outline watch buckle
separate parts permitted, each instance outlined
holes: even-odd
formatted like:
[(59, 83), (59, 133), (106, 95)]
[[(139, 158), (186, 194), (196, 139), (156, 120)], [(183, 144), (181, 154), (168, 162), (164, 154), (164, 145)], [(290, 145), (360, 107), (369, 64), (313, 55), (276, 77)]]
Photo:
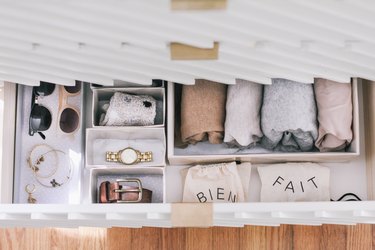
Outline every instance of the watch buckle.
[(134, 192), (138, 192), (138, 199), (135, 201), (131, 201), (117, 200), (117, 203), (136, 203), (141, 201), (142, 199), (143, 193), (142, 188), (142, 184), (140, 180), (136, 178), (131, 178), (133, 179), (119, 179), (115, 181), (121, 186), (121, 183), (137, 183), (138, 187), (139, 188), (131, 189), (126, 189), (128, 190), (120, 189), (115, 189), (114, 192), (117, 193), (123, 193)]

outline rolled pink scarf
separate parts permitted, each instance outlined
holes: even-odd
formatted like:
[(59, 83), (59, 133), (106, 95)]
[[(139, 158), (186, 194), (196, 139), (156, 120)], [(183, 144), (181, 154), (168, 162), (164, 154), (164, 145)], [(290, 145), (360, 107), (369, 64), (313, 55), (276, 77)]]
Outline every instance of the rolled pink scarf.
[(318, 121), (319, 123), (318, 138), (314, 145), (322, 152), (333, 151), (339, 151), (344, 149), (351, 143), (353, 135), (352, 134), (352, 91), (350, 83), (341, 83), (319, 78), (315, 80), (314, 88), (318, 111)]

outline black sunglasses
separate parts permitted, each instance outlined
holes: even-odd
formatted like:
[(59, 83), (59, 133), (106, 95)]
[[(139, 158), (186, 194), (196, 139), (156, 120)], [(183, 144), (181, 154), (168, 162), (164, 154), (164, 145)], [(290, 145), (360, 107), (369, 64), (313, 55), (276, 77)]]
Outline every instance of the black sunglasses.
[[(40, 86), (36, 87), (33, 87), (31, 109), (29, 121), (29, 135), (32, 136), (37, 133), (44, 139), (46, 138), (42, 131), (48, 130), (51, 125), (52, 121), (52, 116), (50, 111), (45, 107), (37, 103), (40, 96), (46, 96), (50, 95), (54, 92), (56, 85), (52, 83), (46, 82), (40, 82)], [(70, 106), (65, 102), (65, 103), (59, 116), (59, 121), (60, 129), (65, 133), (72, 133), (78, 128), (79, 124), (79, 115), (77, 110)], [(63, 95), (65, 99), (70, 96), (75, 96), (81, 92), (81, 87), (82, 83), (77, 80), (75, 86), (62, 86)]]
[(50, 83), (46, 82), (40, 82), (40, 86), (37, 87), (33, 87), (32, 94), (31, 106), (31, 110), (29, 120), (29, 135), (32, 136), (37, 133), (45, 140), (45, 135), (40, 131), (46, 131), (51, 126), (52, 120), (52, 116), (50, 111), (45, 107), (39, 104), (38, 103), (38, 97), (43, 96), (47, 96), (52, 94), (55, 88), (55, 84)]

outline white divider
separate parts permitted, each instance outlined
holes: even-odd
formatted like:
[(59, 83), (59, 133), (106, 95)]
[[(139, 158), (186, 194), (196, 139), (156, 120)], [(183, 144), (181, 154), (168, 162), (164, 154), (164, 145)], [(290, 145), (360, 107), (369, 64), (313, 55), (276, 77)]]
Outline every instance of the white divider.
[[(160, 36), (160, 44), (166, 44), (170, 41), (174, 41), (182, 43), (186, 43), (196, 47), (207, 48), (212, 47), (212, 43), (214, 40), (207, 33), (205, 34), (188, 31), (169, 24), (172, 22), (161, 22), (161, 16), (150, 13), (144, 13), (143, 10), (136, 9), (132, 6), (124, 10), (121, 5), (117, 6), (120, 9), (113, 8), (113, 6), (99, 6), (83, 4), (81, 7), (79, 3), (73, 7), (77, 9), (81, 8), (80, 11), (86, 11), (88, 10), (96, 16), (99, 16), (100, 23), (106, 23), (110, 27), (116, 26), (118, 28), (123, 30), (122, 33), (131, 31), (128, 26), (124, 31), (124, 25), (116, 25), (115, 22), (109, 22), (114, 17), (122, 23), (136, 23), (136, 27), (132, 31), (138, 31), (153, 39)], [(154, 42), (159, 42), (156, 38)], [(106, 19), (102, 22), (101, 18)], [(137, 13), (143, 13), (141, 16)]]
[[(319, 64), (320, 65), (315, 65), (308, 62), (308, 60), (297, 60), (283, 55), (272, 53), (268, 51), (263, 49), (263, 45), (257, 46), (254, 48), (242, 48), (242, 50), (237, 48), (232, 45), (225, 45), (225, 43), (222, 47), (223, 54), (230, 53), (235, 55), (239, 57), (245, 58), (251, 60), (256, 60), (260, 62), (271, 64), (275, 67), (279, 67), (281, 66), (285, 68), (284, 75), (289, 73), (289, 77), (294, 77), (298, 76), (298, 73), (303, 73), (310, 76), (312, 80), (307, 82), (313, 82), (313, 77), (321, 77), (341, 82), (344, 81), (348, 82), (350, 79), (348, 74), (342, 73), (323, 67)], [(322, 57), (321, 60), (325, 60)], [(266, 42), (265, 46), (267, 46)]]
[[(52, 60), (34, 60), (35, 56), (32, 58), (24, 53), (20, 53), (17, 59), (11, 58), (7, 56), (2, 56), (6, 53), (3, 54), (4, 49), (0, 49), (0, 64), (3, 65), (30, 70), (37, 72), (45, 72), (50, 75), (54, 75), (57, 79), (62, 78), (69, 76), (73, 79), (88, 82), (96, 82), (101, 83), (104, 85), (108, 85), (113, 84), (113, 79), (92, 73), (93, 74), (87, 74), (83, 72), (68, 70), (62, 67), (51, 66), (51, 64), (48, 64), (48, 61), (54, 61)], [(56, 80), (50, 82), (54, 82), (71, 86), (72, 82), (61, 82)], [(25, 60), (18, 59), (22, 56)], [(67, 62), (66, 65), (70, 65)]]
[(3, 37), (15, 39), (15, 40), (28, 42), (36, 44), (40, 44), (49, 45), (57, 48), (72, 49), (78, 49), (78, 41), (68, 41), (63, 38), (61, 39), (50, 36), (47, 34), (39, 34), (35, 32), (37, 31), (31, 30), (26, 30), (22, 29), (22, 30), (18, 28), (17, 24), (22, 25), (10, 19), (9, 20), (0, 22), (1, 36)]
[(43, 72), (42, 70), (36, 71), (30, 69), (26, 67), (21, 67), (17, 65), (16, 67), (12, 66), (9, 66), (9, 64), (0, 61), (0, 71), (4, 71), (8, 74), (29, 78), (34, 80), (38, 82), (41, 80), (49, 82), (53, 82), (60, 83), (60, 84), (73, 86), (75, 83), (75, 79), (73, 78), (59, 77), (49, 73), (50, 72)]
[[(374, 13), (375, 9), (374, 2), (366, 0), (352, 1), (354, 0), (338, 1), (326, 1), (322, 0), (312, 1), (300, 1), (292, 0), (292, 2), (298, 4), (302, 7), (306, 9), (305, 13), (312, 14), (314, 13), (317, 18), (313, 18), (313, 15), (310, 16), (313, 22), (322, 22), (322, 26), (324, 21), (330, 26), (341, 29), (341, 31), (349, 33), (353, 31), (352, 35), (363, 31), (363, 37), (370, 36), (374, 37), (374, 33), (366, 34), (366, 30), (369, 26), (371, 27), (375, 27), (374, 18)], [(353, 23), (348, 21), (354, 21), (359, 26), (353, 27)], [(325, 18), (319, 20), (323, 15)], [(339, 22), (333, 22), (334, 19)], [(318, 12), (320, 12), (321, 16)]]
[[(314, 77), (313, 78), (313, 74), (302, 72), (297, 69), (292, 70), (286, 65), (282, 65), (272, 64), (272, 62), (259, 61), (259, 60), (252, 58), (246, 57), (242, 55), (237, 55), (233, 53), (229, 53), (222, 51), (220, 54), (220, 62), (224, 62), (233, 66), (240, 69), (247, 70), (249, 68), (255, 71), (257, 71), (271, 78), (283, 78), (301, 82), (312, 82)], [(256, 82), (263, 83), (260, 81), (253, 81)]]
[(292, 12), (294, 5), (290, 6), (286, 1), (281, 2), (269, 1), (244, 1), (234, 5), (233, 4), (233, 9), (228, 12), (234, 15), (246, 16), (248, 21), (256, 20), (265, 24), (274, 26), (280, 29), (295, 34), (297, 34), (301, 37), (305, 37), (306, 40), (313, 40), (320, 41), (339, 46), (346, 40), (347, 36), (333, 30), (328, 29), (326, 27), (320, 27), (303, 19), (299, 20), (294, 17), (296, 15), (300, 15), (300, 13)]
[(352, 63), (365, 69), (372, 70), (374, 70), (373, 69), (372, 65), (375, 63), (375, 59), (371, 57), (361, 54), (355, 53), (343, 48), (337, 48), (329, 46), (323, 44), (311, 43), (308, 47), (307, 49), (312, 52), (319, 54), (321, 54), (334, 59), (340, 60), (340, 61)]
[(365, 69), (356, 65), (352, 62), (344, 62), (330, 57), (324, 54), (320, 53), (321, 54), (314, 53), (308, 49), (311, 42), (305, 42), (303, 48), (299, 50), (295, 50), (292, 48), (284, 46), (274, 43), (265, 43), (259, 49), (276, 55), (280, 55), (286, 58), (290, 58), (298, 61), (302, 63), (304, 62), (322, 67), (328, 72), (336, 72), (339, 74), (343, 74), (344, 78), (351, 76), (351, 77), (356, 76), (371, 79), (375, 76), (375, 72), (372, 70)]
[[(121, 23), (106, 25), (101, 24), (97, 25), (92, 25), (91, 21), (96, 19), (97, 15), (92, 15), (89, 22), (84, 21), (81, 17), (78, 22), (64, 16), (69, 11), (69, 5), (62, 6), (59, 10), (58, 15), (44, 11), (40, 11), (40, 8), (34, 8), (30, 5), (26, 9), (24, 4), (11, 4), (7, 6), (2, 5), (0, 12), (5, 18), (16, 18), (19, 20), (25, 20), (37, 23), (46, 30), (50, 29), (51, 35), (58, 37), (63, 34), (72, 38), (78, 38), (84, 42), (107, 46), (116, 48), (120, 45), (122, 41), (130, 39), (131, 42), (139, 43), (143, 39), (143, 43), (148, 42), (149, 46), (155, 46), (152, 44), (165, 44), (169, 41), (173, 40), (191, 44), (200, 47), (208, 47), (212, 45), (212, 40), (203, 38), (198, 36), (193, 37), (185, 34), (177, 29), (169, 30), (165, 27), (155, 32), (153, 23), (149, 23), (139, 20), (136, 26), (121, 25)], [(85, 12), (90, 13), (90, 5), (86, 5), (80, 15)], [(136, 21), (125, 17), (125, 15), (121, 18), (127, 23), (135, 22)], [(132, 37), (138, 37), (138, 40), (132, 41)], [(30, 27), (37, 27), (30, 24)], [(99, 9), (105, 8), (105, 5)]]
[(20, 82), (26, 85), (36, 86), (40, 84), (40, 81), (35, 79), (32, 79), (28, 77), (25, 77), (17, 75), (4, 73), (0, 72), (0, 80), (3, 81), (15, 82), (14, 83)]

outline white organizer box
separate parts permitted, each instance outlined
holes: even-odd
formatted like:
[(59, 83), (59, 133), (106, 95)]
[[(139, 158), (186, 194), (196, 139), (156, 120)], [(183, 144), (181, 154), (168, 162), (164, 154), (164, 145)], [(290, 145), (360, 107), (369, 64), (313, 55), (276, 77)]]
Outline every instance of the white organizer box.
[[(86, 3), (77, 2), (61, 3), (44, 1), (41, 5), (30, 2), (0, 4), (0, 80), (37, 86), (40, 80), (73, 86), (76, 80), (106, 85), (125, 81), (149, 86), (155, 78), (183, 84), (193, 84), (196, 78), (232, 84), (239, 78), (269, 85), (271, 78), (283, 78), (303, 82), (313, 82), (314, 76), (347, 83), (353, 76), (354, 130), (354, 141), (349, 153), (282, 155), (245, 157), (229, 156), (222, 160), (248, 160), (254, 163), (250, 183), (250, 201), (246, 203), (227, 204), (181, 205), (182, 187), (179, 171), (188, 165), (169, 165), (142, 170), (138, 167), (137, 174), (152, 172), (163, 176), (163, 203), (143, 204), (93, 204), (95, 193), (92, 189), (96, 184), (89, 179), (99, 173), (130, 173), (137, 168), (123, 170), (114, 166), (91, 165), (89, 153), (84, 170), (79, 204), (13, 204), (15, 141), (15, 128), (17, 89), (14, 83), (6, 83), (3, 88), (3, 133), (0, 175), (0, 227), (68, 227), (87, 226), (110, 227), (114, 226), (137, 227), (147, 226), (168, 227), (187, 225), (193, 218), (208, 222), (197, 226), (224, 226), (301, 224), (305, 225), (375, 223), (375, 85), (361, 79), (375, 80), (375, 52), (374, 23), (375, 3), (368, 1), (329, 1), (227, 0), (226, 9), (188, 12), (170, 11), (170, 0), (149, 1), (142, 0), (105, 3), (97, 1)], [(263, 203), (259, 202), (260, 181), (256, 169), (259, 163), (290, 160), (314, 160), (331, 169), (331, 192), (334, 199), (347, 192), (357, 193), (365, 201), (345, 202), (325, 202)], [(171, 43), (180, 43), (210, 50), (215, 42), (219, 43), (218, 60), (171, 61)], [(174, 164), (184, 164), (204, 161), (207, 156), (176, 156), (173, 152), (173, 103), (163, 104), (167, 137), (168, 155)], [(87, 131), (86, 142), (99, 137), (95, 133), (105, 128), (95, 127)], [(160, 94), (173, 99), (173, 85), (169, 83), (168, 92)], [(166, 142), (161, 133), (164, 127), (154, 128), (158, 138)], [(92, 97), (84, 101), (89, 108), (88, 115), (92, 115)], [(122, 130), (128, 135), (131, 128), (112, 128)], [(198, 218), (202, 214), (209, 215), (209, 222), (204, 218)], [(96, 123), (94, 119), (87, 122), (89, 127)], [(215, 161), (216, 157), (209, 157), (208, 161)], [(97, 89), (98, 97), (101, 91), (112, 91)]]
[(93, 103), (97, 104), (92, 106), (92, 127), (102, 127), (99, 124), (100, 109), (98, 104), (102, 103), (109, 103), (110, 98), (114, 92), (124, 92), (129, 94), (148, 95), (154, 97), (156, 101), (162, 102), (162, 104), (156, 106), (157, 117), (160, 117), (155, 125), (146, 127), (163, 127), (165, 122), (165, 93), (164, 88), (157, 87), (141, 88), (122, 88), (116, 87), (118, 88), (93, 88)]
[[(175, 141), (174, 130), (180, 128), (175, 128), (175, 120), (173, 119), (175, 115), (175, 89), (178, 85), (171, 83), (168, 84), (168, 138), (168, 158), (170, 164), (193, 164), (199, 162), (212, 162), (235, 161), (245, 161), (255, 163), (269, 163), (295, 161), (331, 162), (348, 161), (357, 158), (360, 154), (359, 107), (358, 79), (354, 78), (352, 81), (353, 124), (352, 122), (353, 135), (353, 139), (347, 151), (348, 152), (328, 152), (322, 153), (318, 152), (294, 153), (267, 153), (251, 152), (249, 149), (249, 153), (233, 154), (227, 153), (221, 145), (213, 145), (207, 142), (196, 145), (189, 145), (190, 149), (190, 153), (186, 153), (187, 149), (179, 149), (175, 147), (174, 139)], [(208, 154), (207, 152), (222, 152), (217, 154), (212, 153)], [(205, 151), (206, 147), (211, 149)], [(175, 152), (179, 150), (179, 154)], [(205, 155), (201, 152), (206, 152)]]

